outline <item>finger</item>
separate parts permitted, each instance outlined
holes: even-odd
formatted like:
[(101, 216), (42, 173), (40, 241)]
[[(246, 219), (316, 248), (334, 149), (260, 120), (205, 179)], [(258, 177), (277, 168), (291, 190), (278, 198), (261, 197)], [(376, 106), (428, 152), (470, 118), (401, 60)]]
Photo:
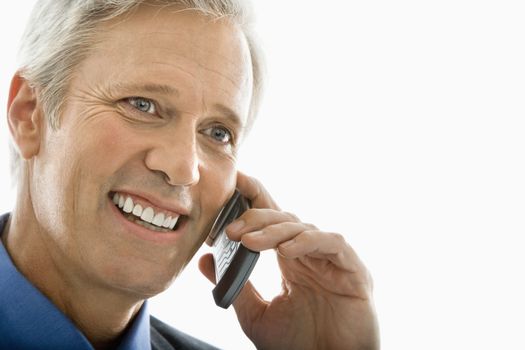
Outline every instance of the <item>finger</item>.
[(237, 173), (237, 184), (236, 186), (240, 193), (245, 197), (251, 202), (251, 206), (255, 208), (268, 208), (278, 210), (280, 210), (279, 206), (276, 203), (265, 188), (258, 180), (243, 173), (239, 171)]
[(314, 229), (313, 225), (306, 224), (298, 222), (284, 222), (264, 227), (263, 229), (242, 235), (241, 241), (244, 246), (255, 251), (261, 251), (278, 247), (281, 243), (289, 241), (304, 231)]
[(346, 241), (342, 235), (335, 233), (328, 233), (315, 230), (306, 230), (287, 241), (279, 244), (278, 249), (279, 254), (284, 257), (290, 259), (307, 256), (326, 259), (330, 261), (339, 268), (353, 272), (362, 269), (364, 266), (351, 246)]
[(236, 220), (226, 227), (226, 232), (231, 240), (239, 240), (242, 234), (249, 232), (260, 230), (268, 226), (284, 222), (299, 222), (300, 220), (293, 214), (287, 212), (279, 211), (272, 209), (250, 209), (245, 212)]
[(199, 259), (198, 265), (199, 269), (204, 276), (209, 279), (212, 283), (216, 284), (215, 278), (215, 274), (214, 265), (213, 254), (209, 253), (204, 255)]

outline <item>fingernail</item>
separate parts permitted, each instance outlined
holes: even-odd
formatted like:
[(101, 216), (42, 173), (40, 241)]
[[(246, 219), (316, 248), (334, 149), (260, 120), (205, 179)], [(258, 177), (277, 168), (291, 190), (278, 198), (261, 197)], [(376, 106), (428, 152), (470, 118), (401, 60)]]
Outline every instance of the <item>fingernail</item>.
[(234, 222), (227, 226), (226, 230), (231, 233), (234, 233), (240, 231), (245, 225), (245, 224), (244, 220), (237, 220), (239, 221), (234, 221)]

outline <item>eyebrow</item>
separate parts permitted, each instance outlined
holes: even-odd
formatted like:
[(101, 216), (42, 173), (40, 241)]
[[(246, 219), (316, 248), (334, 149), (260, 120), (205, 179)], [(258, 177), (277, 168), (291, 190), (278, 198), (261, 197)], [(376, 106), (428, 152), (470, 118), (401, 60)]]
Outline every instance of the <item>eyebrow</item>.
[(244, 129), (244, 124), (243, 124), (241, 119), (238, 114), (228, 107), (222, 104), (215, 104), (214, 107), (219, 111), (237, 127), (241, 129)]
[(177, 97), (180, 95), (179, 90), (172, 86), (164, 84), (157, 84), (153, 83), (143, 84), (125, 84), (119, 83), (114, 86), (118, 89), (126, 91), (141, 91), (155, 94), (170, 95), (174, 95)]

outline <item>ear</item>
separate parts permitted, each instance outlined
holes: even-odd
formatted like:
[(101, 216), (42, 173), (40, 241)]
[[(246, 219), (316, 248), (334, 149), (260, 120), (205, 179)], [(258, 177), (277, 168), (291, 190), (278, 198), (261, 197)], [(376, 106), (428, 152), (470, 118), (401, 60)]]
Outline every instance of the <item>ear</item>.
[(35, 89), (30, 86), (27, 80), (20, 76), (18, 71), (14, 76), (11, 82), (8, 101), (7, 114), (9, 128), (15, 143), (21, 155), (25, 159), (29, 159), (36, 155), (39, 151), (42, 132), (42, 113)]

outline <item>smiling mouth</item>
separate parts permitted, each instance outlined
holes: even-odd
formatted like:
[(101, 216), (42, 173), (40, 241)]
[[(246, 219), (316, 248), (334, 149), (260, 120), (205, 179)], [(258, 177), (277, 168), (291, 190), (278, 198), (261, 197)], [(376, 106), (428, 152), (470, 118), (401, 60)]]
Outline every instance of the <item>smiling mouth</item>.
[(169, 215), (162, 213), (157, 213), (150, 207), (143, 208), (140, 204), (135, 204), (131, 198), (115, 192), (110, 192), (109, 197), (120, 213), (125, 219), (150, 230), (160, 233), (171, 233), (176, 231), (181, 226), (183, 222), (187, 220), (187, 216), (183, 215)]

